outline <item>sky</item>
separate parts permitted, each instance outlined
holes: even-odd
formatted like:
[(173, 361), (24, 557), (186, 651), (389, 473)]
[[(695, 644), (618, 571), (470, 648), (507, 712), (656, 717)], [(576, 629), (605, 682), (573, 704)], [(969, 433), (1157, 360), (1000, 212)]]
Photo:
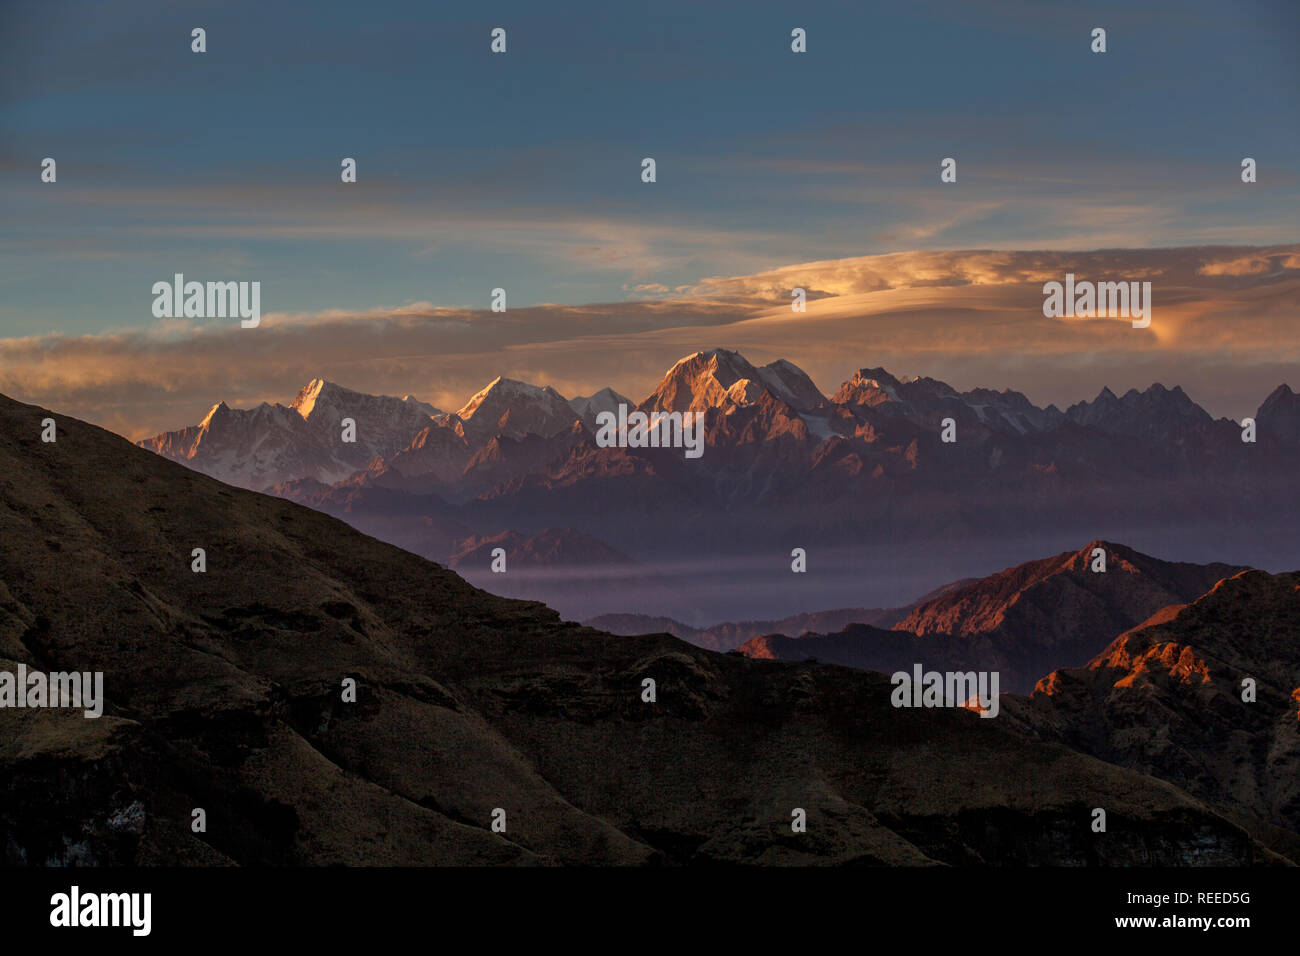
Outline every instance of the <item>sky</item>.
[[(455, 407), (498, 373), (553, 385), (569, 396), (610, 385), (639, 398), (675, 359), (699, 347), (737, 347), (753, 360), (792, 359), (830, 392), (856, 368), (892, 363), (897, 374), (949, 375), (956, 386), (1017, 387), (1039, 402), (1089, 399), (1100, 387), (1179, 383), (1217, 415), (1247, 415), (1279, 380), (1299, 387), (1296, 274), (1285, 250), (1300, 240), (1300, 5), (1293, 2), (514, 4), (510, 3), (2, 2), (0, 33), (0, 391), (99, 422), (134, 437), (195, 422), (213, 402), (288, 401), (310, 377)], [(1158, 329), (1145, 342), (1043, 322), (1033, 276), (1044, 252), (1079, 254), (1050, 261), (1054, 270), (1108, 268), (1107, 278), (1178, 277), (1156, 287)], [(213, 320), (155, 320), (151, 286), (180, 272), (190, 279), (260, 281), (264, 325), (251, 331)], [(763, 278), (793, 271), (809, 283), (875, 270), (889, 277), (876, 296), (855, 287), (812, 302), (807, 323), (776, 317), (785, 292)], [(485, 312), (496, 287), (507, 289), (508, 314)], [(357, 159), (358, 182), (339, 182), (341, 158)], [(807, 54), (790, 52), (791, 28), (807, 30)], [(939, 162), (957, 159), (957, 183), (940, 183)], [(1241, 183), (1240, 161), (1257, 159), (1258, 183)], [(490, 53), (492, 28), (507, 30), (507, 53)], [(1092, 28), (1107, 29), (1107, 53), (1090, 52)], [(207, 53), (190, 51), (193, 27), (207, 30)], [(57, 160), (57, 182), (40, 181), (42, 158)], [(657, 182), (641, 182), (641, 160), (656, 159)], [(992, 270), (982, 254), (1008, 253)]]

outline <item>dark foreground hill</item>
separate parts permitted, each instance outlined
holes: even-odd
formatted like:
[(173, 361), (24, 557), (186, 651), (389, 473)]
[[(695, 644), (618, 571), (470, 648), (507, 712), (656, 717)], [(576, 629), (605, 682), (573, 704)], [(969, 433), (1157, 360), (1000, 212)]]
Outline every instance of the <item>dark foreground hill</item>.
[[(452, 572), (288, 501), (231, 488), (87, 424), (57, 415), (58, 442), (40, 441), (42, 410), (0, 397), (0, 669), (103, 671), (107, 706), (97, 721), (72, 710), (0, 709), (0, 848), (10, 864), (461, 864), (719, 862), (800, 863), (1191, 864), (1281, 862), (1290, 837), (1248, 818), (1232, 819), (1171, 785), (1015, 732), (1004, 722), (959, 709), (894, 709), (884, 676), (828, 666), (787, 665), (707, 652), (668, 636), (616, 637), (562, 621), (543, 605), (499, 599), (469, 586)], [(1107, 833), (1091, 832), (1094, 807), (1108, 813)], [(796, 807), (807, 813), (807, 833), (790, 829)], [(206, 811), (206, 833), (190, 829), (195, 808)], [(657, 703), (641, 700), (646, 678), (656, 681)], [(356, 680), (357, 702), (342, 701), (341, 685)], [(206, 573), (190, 569), (197, 548), (206, 551)], [(505, 812), (505, 833), (490, 827), (497, 808)]]

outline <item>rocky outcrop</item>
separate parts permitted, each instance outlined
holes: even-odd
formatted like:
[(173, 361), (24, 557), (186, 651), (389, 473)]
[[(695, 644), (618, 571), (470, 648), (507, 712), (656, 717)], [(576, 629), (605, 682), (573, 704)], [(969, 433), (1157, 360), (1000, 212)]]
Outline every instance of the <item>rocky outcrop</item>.
[(1057, 670), (1040, 680), (1029, 698), (1008, 698), (1002, 705), (1010, 723), (1043, 739), (1058, 741), (1107, 761), (1165, 779), (1213, 804), (1234, 808), (1275, 825), (1300, 833), (1300, 573), (1274, 575), (1250, 570), (1224, 580), (1206, 594), (1184, 606), (1171, 607), (1120, 636), (1083, 668)]

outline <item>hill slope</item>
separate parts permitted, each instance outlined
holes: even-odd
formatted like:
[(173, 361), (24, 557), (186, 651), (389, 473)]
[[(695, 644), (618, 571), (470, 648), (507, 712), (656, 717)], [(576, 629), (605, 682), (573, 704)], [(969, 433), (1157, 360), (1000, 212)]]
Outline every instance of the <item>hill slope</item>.
[[(563, 622), (541, 605), (500, 599), (471, 588), (453, 573), (290, 502), (225, 486), (82, 422), (58, 416), (58, 442), (40, 442), (41, 410), (0, 397), (0, 668), (104, 671), (107, 707), (98, 721), (68, 710), (2, 710), (0, 844), (9, 863), (463, 864), (704, 862), (793, 863), (1214, 863), (1276, 861), (1261, 839), (1172, 786), (1054, 745), (1028, 742), (999, 722), (956, 710), (894, 710), (885, 678), (838, 668), (791, 666), (713, 654), (664, 635), (622, 639)], [(1088, 809), (1101, 802), (1112, 812), (1110, 836), (1091, 834)], [(808, 833), (790, 832), (795, 807), (808, 811)], [(207, 811), (207, 833), (189, 830), (194, 807)], [(657, 680), (657, 703), (641, 702), (642, 679)], [(341, 702), (343, 679), (357, 680), (357, 703)], [(191, 571), (193, 548), (206, 549), (207, 572)], [(489, 829), (495, 808), (506, 811), (506, 833)]]

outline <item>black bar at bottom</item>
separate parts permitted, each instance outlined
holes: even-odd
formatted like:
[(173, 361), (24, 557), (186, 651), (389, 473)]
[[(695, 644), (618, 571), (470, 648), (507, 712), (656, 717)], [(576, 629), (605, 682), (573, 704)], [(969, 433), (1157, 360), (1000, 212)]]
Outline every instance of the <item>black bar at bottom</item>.
[[(1290, 868), (1152, 870), (1148, 869), (904, 869), (667, 869), (651, 870), (589, 869), (44, 869), (0, 869), (0, 922), (7, 943), (34, 937), (121, 940), (129, 945), (150, 939), (171, 944), (275, 940), (337, 944), (354, 939), (372, 944), (395, 933), (434, 934), (440, 945), (481, 941), (602, 938), (617, 948), (638, 938), (671, 946), (704, 922), (710, 936), (768, 941), (787, 932), (811, 943), (828, 929), (847, 930), (864, 943), (888, 929), (932, 943), (1010, 942), (1026, 933), (1059, 939), (1131, 936), (1153, 940), (1194, 935), (1229, 942), (1253, 931), (1277, 934), (1294, 927), (1300, 891), (1300, 871)], [(117, 913), (120, 927), (53, 926), (50, 917), (70, 923), (74, 885), (82, 919), (110, 921)], [(135, 934), (143, 922), (143, 897), (103, 899), (101, 894), (149, 894), (148, 936)]]

